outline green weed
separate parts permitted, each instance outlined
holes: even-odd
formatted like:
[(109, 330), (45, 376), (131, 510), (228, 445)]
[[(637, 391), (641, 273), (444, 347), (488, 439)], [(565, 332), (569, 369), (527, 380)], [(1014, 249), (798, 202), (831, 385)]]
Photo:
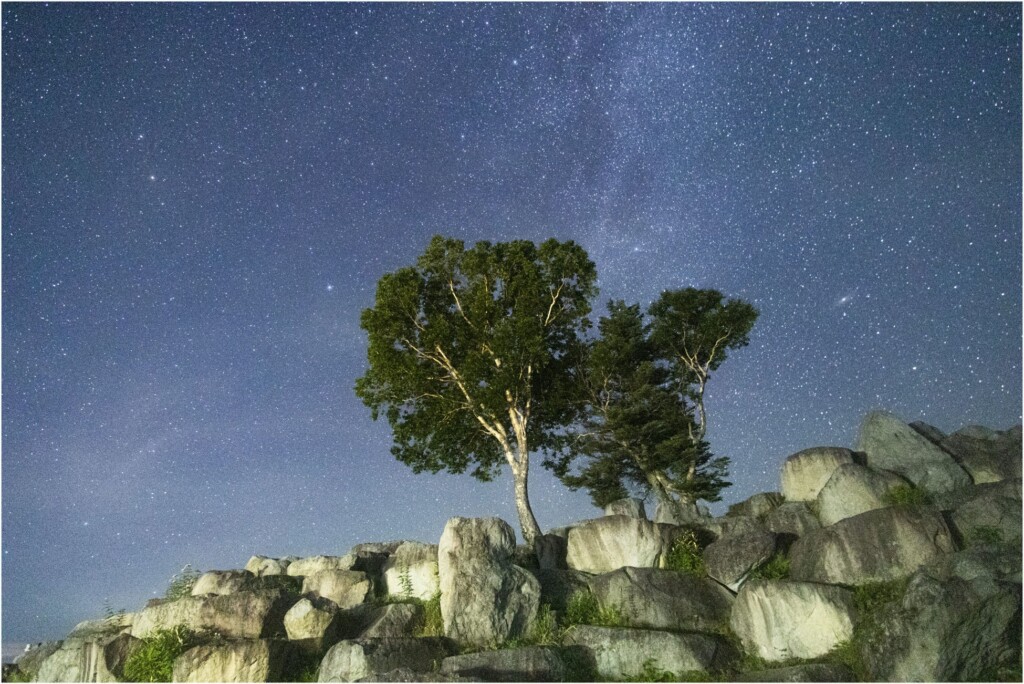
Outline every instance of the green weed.
[(973, 529), (969, 536), (969, 541), (974, 545), (987, 545), (991, 544), (995, 545), (1002, 544), (1004, 540), (1002, 530), (997, 527), (991, 526), (978, 526)]
[(444, 636), (444, 625), (440, 607), (441, 593), (437, 591), (432, 598), (427, 601), (419, 601), (424, 609), (424, 620), (422, 626), (416, 630), (415, 636), (420, 637), (431, 637)]
[(170, 601), (177, 600), (191, 595), (192, 588), (202, 573), (196, 569), (190, 564), (186, 564), (181, 570), (173, 575), (169, 581), (169, 585), (165, 593), (165, 598)]
[(664, 561), (665, 568), (699, 577), (703, 577), (706, 573), (702, 550), (696, 533), (688, 529), (684, 534), (675, 540), (666, 555)]
[(789, 577), (790, 569), (790, 562), (788, 557), (780, 553), (775, 553), (768, 561), (751, 572), (749, 579), (781, 580)]
[(169, 629), (158, 630), (151, 635), (142, 639), (142, 644), (127, 660), (124, 667), (124, 676), (126, 680), (134, 682), (171, 682), (173, 662), (176, 658), (194, 645), (196, 637), (192, 631), (181, 625)]
[(883, 501), (889, 506), (921, 506), (931, 504), (932, 500), (928, 493), (924, 490), (908, 484), (900, 484), (888, 490), (883, 497)]
[(566, 627), (579, 624), (612, 627), (627, 627), (628, 623), (620, 611), (612, 607), (602, 608), (599, 604), (596, 597), (589, 591), (579, 591), (571, 595), (566, 603), (565, 620)]

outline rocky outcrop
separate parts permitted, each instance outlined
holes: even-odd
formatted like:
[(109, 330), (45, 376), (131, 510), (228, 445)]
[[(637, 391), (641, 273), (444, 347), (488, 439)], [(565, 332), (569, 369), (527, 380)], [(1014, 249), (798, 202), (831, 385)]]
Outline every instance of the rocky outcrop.
[(1015, 496), (1020, 489), (1012, 486), (1014, 481), (1006, 480), (996, 484), (988, 484), (975, 487), (970, 498), (956, 507), (951, 516), (952, 523), (956, 530), (967, 543), (999, 542), (1020, 544), (1022, 536), (1021, 515), (1021, 501), (1019, 496)]
[(36, 679), (36, 676), (43, 662), (60, 648), (63, 642), (59, 641), (51, 641), (36, 644), (15, 658), (13, 662), (22, 675), (29, 680)]
[(1017, 426), (1009, 430), (1000, 432), (977, 426), (969, 426), (941, 440), (940, 444), (971, 476), (975, 483), (981, 484), (1022, 477), (1022, 450), (1021, 427)]
[(302, 589), (303, 594), (329, 599), (342, 608), (348, 608), (364, 602), (373, 595), (373, 586), (369, 577), (363, 572), (348, 570), (323, 570), (304, 577)]
[(551, 647), (533, 646), (528, 647), (479, 652), (449, 657), (441, 663), (440, 674), (458, 677), (470, 677), (489, 682), (553, 682), (564, 681), (565, 666), (559, 654), (559, 649)]
[(646, 520), (647, 516), (643, 500), (636, 498), (624, 498), (612, 502), (604, 507), (604, 512), (606, 516), (621, 515)]
[(329, 639), (337, 631), (339, 610), (336, 604), (327, 599), (303, 598), (288, 610), (283, 619), (285, 629), (288, 639), (293, 640), (316, 639), (320, 640)]
[(839, 466), (855, 462), (854, 453), (848, 449), (839, 447), (817, 447), (798, 452), (787, 458), (781, 469), (781, 483), (782, 495), (786, 501), (814, 501), (818, 493)]
[(283, 631), (283, 616), (298, 598), (280, 589), (268, 589), (259, 591), (237, 593), (223, 596), (189, 597), (145, 608), (137, 614), (131, 628), (131, 635), (138, 637), (144, 637), (159, 629), (169, 629), (177, 625), (183, 625), (196, 632), (210, 631), (219, 633), (226, 637), (253, 639), (272, 636)]
[(403, 668), (416, 672), (430, 672), (445, 658), (453, 654), (453, 645), (444, 638), (386, 638), (374, 639), (345, 640), (333, 645), (321, 662), (318, 682), (351, 682)]
[(848, 463), (837, 468), (817, 496), (817, 509), (818, 517), (822, 525), (828, 526), (847, 518), (872, 510), (883, 508), (889, 505), (888, 495), (899, 486), (908, 487), (907, 481), (892, 473), (871, 468), (855, 463)]
[(747, 650), (767, 661), (783, 661), (793, 658), (811, 659), (827, 654), (838, 645), (852, 637), (855, 619), (852, 592), (835, 586), (803, 582), (755, 580), (744, 584), (737, 597), (731, 615), (730, 626)]
[(34, 681), (47, 682), (114, 682), (122, 680), (124, 665), (128, 658), (142, 642), (125, 633), (95, 633), (89, 636), (72, 637), (63, 641), (60, 646), (39, 663)]
[(374, 611), (372, 618), (360, 634), (360, 638), (393, 638), (411, 635), (424, 619), (424, 610), (422, 605), (407, 603), (385, 605)]
[(265, 682), (286, 681), (286, 674), (297, 657), (297, 652), (288, 642), (269, 639), (257, 639), (225, 642), (194, 647), (177, 657), (173, 663), (173, 682)]
[(320, 555), (297, 559), (289, 564), (287, 568), (287, 574), (291, 576), (306, 577), (321, 572), (331, 570), (339, 570), (343, 571), (352, 570), (357, 558), (354, 554), (348, 554), (344, 556), (330, 556)]
[(720, 583), (731, 591), (736, 592), (752, 571), (770, 559), (775, 552), (776, 546), (774, 534), (762, 531), (754, 531), (740, 535), (725, 537), (711, 544), (704, 549), (704, 559), (708, 576)]
[(270, 558), (265, 556), (255, 555), (249, 559), (244, 568), (247, 571), (258, 577), (287, 574), (287, 569), (291, 562), (291, 558), (280, 558), (282, 559)]
[(616, 611), (631, 626), (653, 629), (674, 630), (714, 631), (725, 627), (728, 623), (733, 598), (730, 592), (710, 579), (700, 578), (669, 570), (628, 567), (590, 578), (589, 587), (602, 608)]
[(218, 595), (227, 595), (239, 592), (251, 585), (254, 577), (253, 573), (245, 570), (228, 570), (226, 571), (209, 571), (201, 575), (194, 584), (191, 592), (191, 596)]
[(440, 541), (438, 556), (441, 594), (441, 609), (445, 634), (459, 642), (481, 645), (498, 643), (524, 634), (535, 619), (539, 605), (540, 585), (533, 575), (512, 563), (516, 537), (508, 524), (498, 518), (453, 518), (448, 521)]
[(570, 628), (566, 634), (565, 643), (584, 647), (590, 653), (598, 677), (607, 680), (616, 681), (643, 676), (646, 668), (652, 666), (666, 672), (677, 673), (712, 670), (722, 659), (725, 648), (720, 639), (711, 635), (692, 633), (688, 634), (652, 630), (622, 629), (583, 625)]
[(762, 518), (766, 516), (783, 502), (783, 497), (779, 494), (775, 492), (761, 492), (754, 495), (745, 500), (728, 507), (727, 516), (746, 516), (754, 518)]
[(538, 569), (567, 569), (567, 534), (565, 537), (553, 534), (545, 534), (536, 539), (534, 548)]
[(413, 598), (428, 600), (439, 591), (438, 562), (438, 546), (416, 542), (404, 542), (388, 557), (383, 566), (383, 576), (387, 595), (405, 598)]
[(568, 535), (567, 564), (569, 568), (594, 574), (607, 572), (623, 567), (658, 567), (671, 546), (676, 534), (676, 527), (622, 515), (613, 515), (588, 521), (571, 529)]
[(806, 502), (798, 501), (784, 503), (770, 512), (765, 518), (764, 525), (767, 530), (777, 535), (786, 537), (791, 541), (820, 528), (821, 524)]
[(567, 570), (538, 569), (531, 571), (539, 581), (541, 593), (541, 602), (550, 605), (554, 610), (564, 611), (569, 600), (572, 595), (580, 592), (589, 591), (588, 581), (589, 575), (578, 571)]
[(970, 485), (972, 481), (967, 472), (955, 461), (951, 455), (895, 416), (885, 412), (876, 411), (868, 414), (862, 423), (858, 436), (856, 450), (866, 453), (866, 464), (875, 469), (892, 471), (902, 476), (918, 487), (930, 493), (939, 494)]
[(796, 541), (790, 551), (791, 579), (831, 584), (858, 585), (904, 578), (938, 556), (955, 550), (953, 539), (941, 515), (934, 511), (904, 507), (891, 507), (863, 513), (807, 535)]

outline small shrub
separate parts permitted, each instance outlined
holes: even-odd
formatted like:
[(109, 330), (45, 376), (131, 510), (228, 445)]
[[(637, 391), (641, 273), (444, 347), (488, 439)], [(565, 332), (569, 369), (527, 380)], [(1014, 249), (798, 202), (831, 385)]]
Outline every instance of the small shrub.
[(780, 580), (788, 578), (790, 570), (790, 562), (788, 557), (780, 553), (774, 555), (765, 563), (751, 572), (750, 579)]
[(411, 578), (410, 570), (407, 565), (402, 565), (399, 571), (399, 582), (403, 597), (408, 598), (412, 598), (414, 589)]
[(926, 491), (909, 484), (901, 484), (890, 489), (883, 495), (883, 501), (890, 506), (921, 506), (930, 504), (932, 502), (930, 497)]
[(600, 607), (596, 597), (589, 591), (580, 591), (571, 595), (567, 601), (565, 615), (565, 622), (567, 626), (581, 624), (611, 627), (628, 627), (626, 620), (619, 611), (612, 607), (604, 608)]
[(444, 626), (440, 606), (441, 595), (438, 591), (431, 599), (422, 603), (424, 610), (424, 620), (422, 625), (416, 632), (415, 636), (420, 637), (429, 637), (444, 636)]
[(267, 575), (256, 578), (256, 586), (266, 589), (283, 589), (287, 594), (295, 596), (301, 594), (303, 578), (297, 576), (279, 575)]
[(1004, 540), (1002, 531), (998, 527), (990, 526), (978, 526), (973, 529), (969, 536), (970, 541), (975, 545), (1002, 544)]
[(696, 534), (689, 530), (675, 540), (665, 558), (665, 568), (699, 577), (705, 576), (706, 571), (702, 551)]
[(143, 638), (141, 646), (127, 659), (124, 668), (124, 675), (127, 681), (138, 682), (171, 682), (173, 662), (176, 658), (194, 645), (195, 635), (186, 627), (179, 625), (170, 629), (158, 630), (150, 636)]
[(28, 675), (28, 674), (15, 667), (5, 671), (3, 681), (8, 682), (16, 683), (31, 682), (32, 680)]
[(191, 564), (186, 564), (181, 570), (171, 577), (165, 596), (166, 600), (174, 601), (191, 595), (192, 588), (202, 573), (194, 568)]

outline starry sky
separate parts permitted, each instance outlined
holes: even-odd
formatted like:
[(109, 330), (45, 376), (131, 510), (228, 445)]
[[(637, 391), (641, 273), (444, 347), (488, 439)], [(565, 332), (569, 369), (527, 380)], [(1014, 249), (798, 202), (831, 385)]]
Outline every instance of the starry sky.
[[(342, 554), (357, 542), (405, 538), (436, 542), (448, 517), (499, 515), (517, 527), (509, 476), (485, 485), (465, 476), (415, 474), (391, 457), (387, 422), (374, 423), (351, 389), (366, 365), (366, 339), (357, 322), (382, 274), (412, 263), (435, 233), (476, 241), (575, 239), (597, 264), (601, 296), (649, 304), (663, 288), (712, 287), (754, 303), (762, 312), (748, 347), (733, 354), (708, 385), (709, 436), (714, 452), (732, 457), (734, 485), (714, 511), (759, 491), (777, 489), (780, 462), (794, 451), (817, 445), (852, 445), (862, 415), (878, 407), (952, 431), (972, 422), (1003, 429), (1021, 420), (1021, 8), (1019, 4), (612, 4), (217, 4), (2, 4), (2, 41), (2, 622), (4, 642), (61, 638), (77, 621), (102, 615), (105, 606), (135, 610), (187, 562), (202, 569), (241, 567), (251, 554)], [(535, 464), (530, 496), (545, 529), (597, 514), (584, 493), (570, 493)]]

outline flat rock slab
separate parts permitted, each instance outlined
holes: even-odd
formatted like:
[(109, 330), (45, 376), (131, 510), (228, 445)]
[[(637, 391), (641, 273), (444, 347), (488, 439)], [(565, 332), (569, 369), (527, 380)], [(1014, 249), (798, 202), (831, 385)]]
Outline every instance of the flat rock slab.
[(378, 638), (411, 637), (415, 629), (423, 623), (424, 617), (424, 609), (421, 605), (409, 603), (401, 603), (381, 606), (375, 613), (372, 620), (362, 632), (359, 638)]
[(950, 454), (894, 415), (876, 410), (866, 416), (860, 428), (856, 449), (866, 454), (866, 465), (876, 469), (892, 471), (904, 477), (918, 487), (932, 494), (940, 494), (973, 484), (971, 478)]
[(297, 662), (297, 652), (288, 642), (268, 639), (258, 639), (197, 646), (183, 653), (174, 660), (172, 682), (265, 682), (284, 681), (291, 666)]
[(746, 650), (767, 661), (776, 662), (794, 658), (810, 659), (825, 655), (841, 643), (852, 638), (855, 618), (852, 592), (840, 587), (814, 583), (772, 580), (755, 580), (745, 583), (738, 595), (731, 614), (730, 625)]
[(256, 575), (246, 570), (233, 570), (221, 571), (213, 570), (202, 574), (196, 581), (191, 590), (191, 596), (216, 595), (226, 595), (236, 593), (250, 587)]
[(352, 570), (357, 558), (354, 554), (348, 554), (344, 556), (330, 556), (320, 555), (302, 558), (292, 561), (287, 568), (287, 574), (291, 576), (305, 577), (327, 570)]
[(770, 559), (776, 548), (775, 535), (769, 532), (755, 531), (749, 533), (724, 538), (711, 544), (704, 549), (704, 558), (708, 576), (734, 592), (743, 584), (750, 572)]
[(700, 578), (670, 570), (627, 567), (589, 579), (589, 586), (601, 607), (618, 611), (631, 626), (662, 630), (716, 630), (727, 626), (734, 596), (726, 589), (707, 577)]
[(783, 496), (786, 501), (814, 501), (818, 493), (839, 466), (856, 462), (852, 450), (840, 447), (816, 447), (801, 451), (787, 458), (781, 469), (781, 487)]
[(975, 483), (980, 484), (1021, 477), (1022, 469), (1022, 443), (1020, 426), (1001, 432), (993, 431), (971, 426), (942, 439), (941, 444), (971, 476)]
[(693, 633), (685, 634), (653, 630), (623, 629), (584, 625), (577, 625), (568, 630), (563, 643), (581, 646), (587, 649), (593, 656), (597, 677), (615, 681), (642, 676), (646, 664), (651, 664), (662, 670), (676, 674), (694, 671), (707, 671), (716, 666), (724, 650), (723, 643), (715, 636)]
[(857, 585), (905, 578), (938, 556), (956, 550), (952, 536), (941, 515), (932, 510), (904, 507), (890, 507), (871, 511), (846, 519), (798, 539), (790, 549), (790, 577), (795, 580), (832, 584)]
[(325, 598), (330, 600), (342, 608), (348, 608), (365, 602), (372, 596), (373, 588), (372, 582), (366, 573), (350, 570), (322, 570), (313, 574), (303, 577), (302, 594)]
[(588, 521), (569, 530), (566, 561), (569, 568), (595, 574), (607, 572), (623, 567), (658, 567), (669, 550), (677, 532), (677, 527), (623, 515), (612, 515)]
[(251, 592), (241, 592), (224, 596), (189, 597), (148, 607), (137, 613), (131, 628), (131, 635), (138, 637), (144, 637), (159, 629), (168, 629), (180, 624), (196, 632), (212, 631), (229, 638), (255, 639), (272, 636), (284, 630), (283, 618), (285, 614), (299, 598), (279, 589), (270, 589)]
[(801, 501), (785, 502), (770, 512), (765, 518), (764, 524), (767, 530), (780, 536), (784, 536), (792, 540), (813, 531), (821, 528), (821, 524), (806, 502)]
[(446, 658), (441, 664), (440, 674), (479, 678), (491, 682), (553, 682), (562, 681), (565, 675), (565, 666), (559, 654), (559, 649), (551, 647), (532, 646), (521, 648), (486, 651)]
[(818, 517), (822, 525), (827, 526), (862, 513), (888, 506), (887, 494), (899, 486), (909, 486), (906, 480), (891, 472), (879, 470), (855, 463), (848, 463), (837, 468), (817, 496)]
[(321, 662), (319, 682), (349, 682), (403, 668), (416, 672), (432, 672), (443, 659), (453, 654), (455, 649), (451, 641), (443, 638), (385, 638), (350, 640), (342, 641), (332, 647)]

